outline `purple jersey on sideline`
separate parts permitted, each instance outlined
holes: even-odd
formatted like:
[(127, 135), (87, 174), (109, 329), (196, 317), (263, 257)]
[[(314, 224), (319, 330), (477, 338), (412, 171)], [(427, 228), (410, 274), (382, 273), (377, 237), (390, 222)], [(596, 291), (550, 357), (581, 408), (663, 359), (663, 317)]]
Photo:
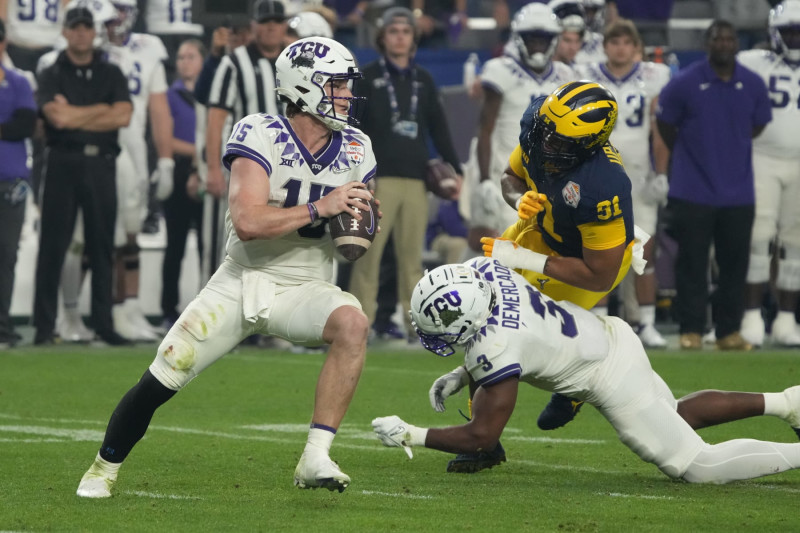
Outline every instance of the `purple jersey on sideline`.
[[(5, 73), (5, 78), (0, 84), (0, 124), (7, 122), (17, 109), (24, 108), (36, 110), (36, 106), (29, 82), (21, 75), (12, 69), (0, 66)], [(11, 180), (19, 178), (28, 178), (31, 170), (28, 166), (28, 154), (24, 140), (18, 141), (0, 141), (0, 176), (0, 180)]]
[(195, 132), (196, 120), (194, 104), (194, 98), (191, 91), (187, 89), (181, 80), (177, 80), (168, 89), (167, 96), (170, 109), (174, 124), (173, 134), (175, 138), (192, 144), (195, 144)]

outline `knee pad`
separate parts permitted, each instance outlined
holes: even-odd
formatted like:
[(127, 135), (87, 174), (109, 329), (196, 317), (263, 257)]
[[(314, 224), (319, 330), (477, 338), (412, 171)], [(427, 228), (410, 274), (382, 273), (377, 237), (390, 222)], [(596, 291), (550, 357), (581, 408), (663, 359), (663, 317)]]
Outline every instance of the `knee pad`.
[(751, 247), (746, 282), (750, 284), (756, 284), (768, 282), (770, 275), (770, 268), (773, 246), (770, 241), (756, 241), (754, 237), (751, 243)]
[(178, 391), (191, 381), (196, 375), (194, 368), (196, 360), (196, 350), (194, 345), (181, 335), (168, 335), (159, 347), (158, 354), (149, 369), (153, 376), (162, 384), (169, 389)]
[(780, 290), (789, 291), (800, 291), (800, 247), (796, 247), (788, 244), (781, 244), (778, 262), (778, 271), (776, 283), (776, 287)]

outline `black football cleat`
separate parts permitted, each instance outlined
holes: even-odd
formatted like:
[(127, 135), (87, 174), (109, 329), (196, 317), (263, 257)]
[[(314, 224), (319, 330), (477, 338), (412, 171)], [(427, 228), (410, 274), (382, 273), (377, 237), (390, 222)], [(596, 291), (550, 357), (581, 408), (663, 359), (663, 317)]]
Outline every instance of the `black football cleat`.
[(549, 402), (539, 416), (537, 422), (538, 427), (542, 430), (553, 430), (561, 427), (572, 421), (579, 411), (584, 402), (564, 396), (558, 393), (553, 393)]
[(455, 459), (448, 462), (447, 469), (447, 473), (475, 473), (481, 470), (488, 469), (498, 465), (503, 462), (506, 462), (506, 452), (499, 441), (497, 445), (493, 450), (489, 452), (482, 451), (474, 454), (458, 454)]

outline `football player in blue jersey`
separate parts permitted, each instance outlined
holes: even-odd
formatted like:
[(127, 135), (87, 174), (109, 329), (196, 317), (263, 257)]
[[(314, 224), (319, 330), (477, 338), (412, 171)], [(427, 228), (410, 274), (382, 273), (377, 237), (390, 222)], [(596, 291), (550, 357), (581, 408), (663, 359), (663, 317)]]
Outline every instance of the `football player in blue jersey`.
[[(562, 85), (548, 96), (532, 100), (521, 121), (520, 143), (512, 153), (502, 181), (504, 198), (518, 210), (519, 220), (507, 229), (500, 239), (482, 238), (484, 254), (517, 271), (540, 291), (555, 300), (567, 300), (588, 310), (622, 281), (632, 264), (637, 271), (643, 270), (642, 247), (633, 245), (647, 238), (635, 239), (632, 209), (631, 185), (618, 152), (608, 141), (616, 121), (618, 109), (614, 96), (602, 85), (588, 81), (574, 81)], [(581, 402), (556, 394), (537, 420), (541, 429), (555, 429), (569, 422), (580, 408)], [(494, 451), (460, 455), (447, 466), (449, 472), (473, 472), (496, 465), (506, 459), (500, 444)], [(438, 379), (430, 391), (447, 386), (449, 374)]]

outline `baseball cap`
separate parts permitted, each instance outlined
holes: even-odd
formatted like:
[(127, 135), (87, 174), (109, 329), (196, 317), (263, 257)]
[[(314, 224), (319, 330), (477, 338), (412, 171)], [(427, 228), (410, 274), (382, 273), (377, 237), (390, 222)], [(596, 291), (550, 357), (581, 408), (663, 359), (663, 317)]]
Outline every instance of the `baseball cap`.
[(260, 23), (272, 21), (282, 22), (286, 20), (284, 5), (279, 0), (259, 0), (254, 4), (253, 15), (253, 19)]
[(72, 28), (81, 23), (86, 24), (93, 28), (94, 24), (94, 19), (91, 11), (85, 7), (79, 6), (68, 10), (65, 15), (64, 22), (65, 27)]
[(415, 19), (413, 13), (409, 9), (402, 7), (393, 7), (384, 11), (381, 17), (379, 26), (383, 28), (394, 23), (405, 23), (409, 25), (413, 28), (415, 27)]

